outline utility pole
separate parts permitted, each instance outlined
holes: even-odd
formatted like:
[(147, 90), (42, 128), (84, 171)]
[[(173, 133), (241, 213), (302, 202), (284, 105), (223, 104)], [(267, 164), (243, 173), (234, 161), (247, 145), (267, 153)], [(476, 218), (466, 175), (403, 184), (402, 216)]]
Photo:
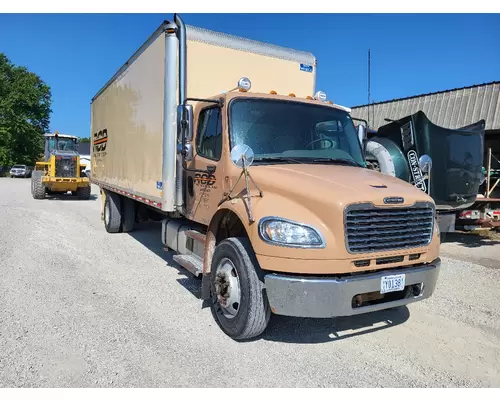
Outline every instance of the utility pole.
[(367, 112), (368, 116), (367, 121), (368, 121), (368, 125), (370, 125), (370, 103), (371, 99), (370, 86), (371, 82), (370, 81), (370, 62), (371, 60), (370, 49), (368, 49), (368, 103)]

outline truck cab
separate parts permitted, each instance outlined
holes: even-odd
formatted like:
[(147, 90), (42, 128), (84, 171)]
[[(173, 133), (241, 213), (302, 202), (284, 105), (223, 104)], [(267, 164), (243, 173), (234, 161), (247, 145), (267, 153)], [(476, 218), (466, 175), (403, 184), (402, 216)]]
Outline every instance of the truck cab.
[[(435, 204), (429, 196), (410, 184), (367, 168), (362, 145), (349, 113), (343, 108), (321, 99), (326, 95), (321, 93), (313, 98), (298, 98), (292, 95), (254, 93), (247, 91), (251, 84), (247, 78), (241, 78), (239, 91), (211, 98), (195, 107), (180, 107), (180, 137), (185, 139), (181, 152), (185, 160), (184, 175), (185, 216), (190, 221), (208, 229), (190, 230), (176, 219), (164, 220), (163, 239), (167, 247), (181, 249), (180, 243), (192, 243), (176, 261), (199, 272), (205, 281), (204, 296), (214, 302), (214, 314), (223, 329), (231, 334), (244, 335), (249, 332), (242, 321), (239, 326), (232, 319), (256, 306), (261, 316), (258, 323), (248, 317), (247, 324), (257, 324), (253, 335), (266, 324), (266, 306), (272, 313), (291, 316), (326, 318), (358, 314), (398, 306), (427, 298), (434, 290), (439, 270), (439, 236), (435, 219)], [(240, 309), (251, 294), (241, 286), (255, 273), (255, 291), (264, 290), (263, 298)], [(193, 241), (200, 236), (203, 246), (197, 248)]]

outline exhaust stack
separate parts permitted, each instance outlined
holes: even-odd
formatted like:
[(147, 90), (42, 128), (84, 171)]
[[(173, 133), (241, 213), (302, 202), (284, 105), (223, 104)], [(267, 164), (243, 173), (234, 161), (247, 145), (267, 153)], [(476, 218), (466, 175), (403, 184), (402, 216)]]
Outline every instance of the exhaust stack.
[(174, 14), (174, 22), (179, 28), (178, 32), (179, 46), (179, 105), (183, 105), (186, 99), (187, 82), (186, 79), (186, 55), (187, 51), (186, 36), (186, 28), (184, 23), (182, 19), (178, 14)]

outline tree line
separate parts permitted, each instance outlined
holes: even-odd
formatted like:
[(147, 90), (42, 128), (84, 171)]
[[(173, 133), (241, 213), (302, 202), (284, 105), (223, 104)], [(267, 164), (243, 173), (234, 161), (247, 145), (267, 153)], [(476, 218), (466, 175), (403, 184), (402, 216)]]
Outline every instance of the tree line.
[(50, 120), (52, 98), (50, 87), (36, 74), (30, 71), (26, 67), (14, 65), (4, 53), (0, 53), (0, 167), (10, 167), (15, 164), (21, 164), (34, 165), (43, 154), (43, 134), (48, 132)]

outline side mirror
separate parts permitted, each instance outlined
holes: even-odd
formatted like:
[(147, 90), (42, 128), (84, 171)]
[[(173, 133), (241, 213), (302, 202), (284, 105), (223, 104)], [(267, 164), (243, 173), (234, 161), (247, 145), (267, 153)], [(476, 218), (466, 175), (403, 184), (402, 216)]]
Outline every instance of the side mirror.
[(365, 156), (366, 152), (366, 147), (368, 139), (367, 138), (367, 133), (366, 129), (364, 125), (360, 124), (359, 126), (358, 124), (358, 139), (360, 142), (362, 148), (363, 156)]
[(193, 137), (193, 106), (188, 104), (184, 105), (179, 105), (177, 108), (177, 127), (178, 139), (182, 141), (183, 137), (187, 141), (191, 141)]
[(182, 155), (186, 161), (191, 161), (193, 158), (193, 147), (191, 143), (184, 143), (186, 144), (179, 143), (177, 146), (177, 153)]
[(420, 169), (421, 169), (424, 174), (428, 174), (430, 171), (432, 167), (432, 160), (430, 156), (426, 154), (425, 154), (421, 156), (418, 161)]
[(367, 137), (366, 130), (365, 126), (360, 124), (359, 126), (358, 124), (358, 138), (361, 144), (363, 145), (363, 144), (366, 140)]
[(230, 158), (233, 164), (238, 168), (243, 169), (250, 166), (253, 162), (254, 158), (254, 154), (251, 148), (247, 145), (243, 144), (238, 144), (240, 145), (235, 145), (232, 149), (230, 154)]

